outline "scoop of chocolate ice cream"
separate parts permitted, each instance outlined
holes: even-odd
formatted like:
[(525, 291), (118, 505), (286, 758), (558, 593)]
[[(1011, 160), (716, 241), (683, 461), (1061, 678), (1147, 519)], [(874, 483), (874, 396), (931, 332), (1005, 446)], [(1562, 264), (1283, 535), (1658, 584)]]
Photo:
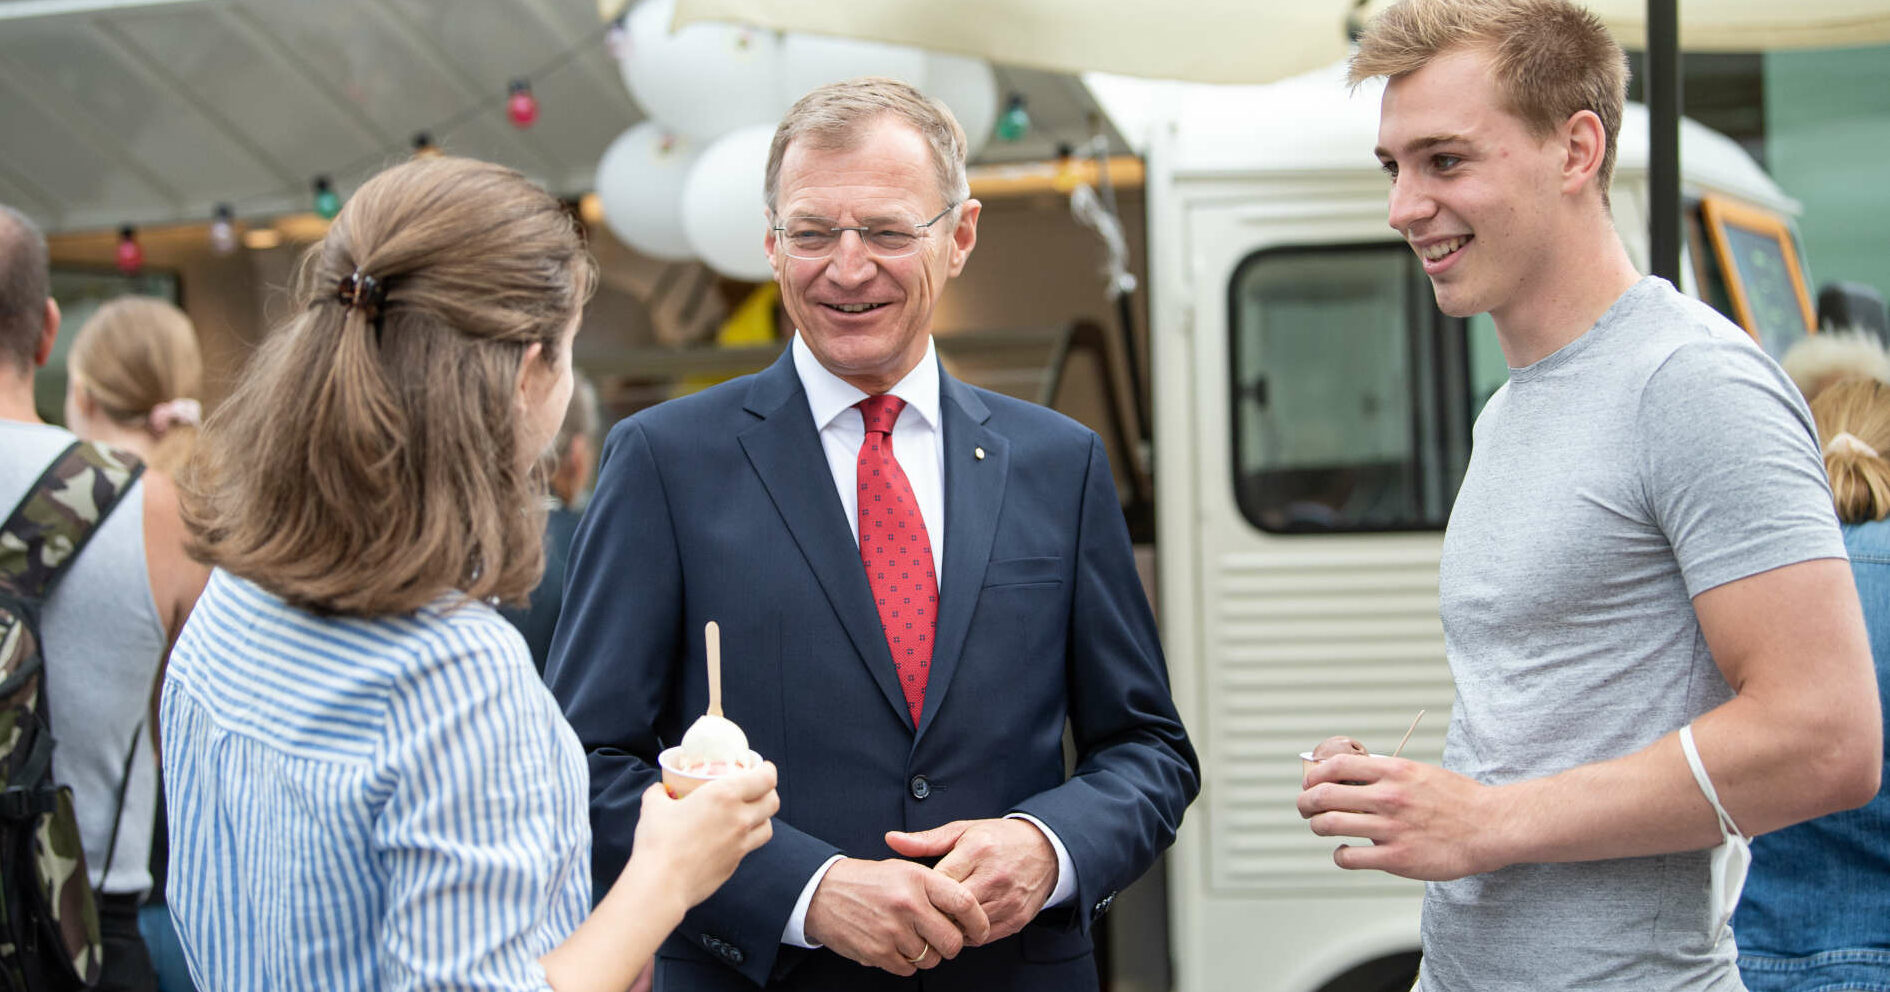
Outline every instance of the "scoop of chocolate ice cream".
[(1343, 754), (1357, 754), (1364, 755), (1369, 753), (1364, 744), (1345, 736), (1335, 736), (1322, 741), (1312, 752), (1313, 760), (1321, 760)]

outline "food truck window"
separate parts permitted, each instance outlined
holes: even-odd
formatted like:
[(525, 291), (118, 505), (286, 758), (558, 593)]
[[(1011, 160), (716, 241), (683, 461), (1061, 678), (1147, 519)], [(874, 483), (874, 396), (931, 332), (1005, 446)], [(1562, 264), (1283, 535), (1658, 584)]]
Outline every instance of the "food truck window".
[(1750, 333), (1768, 353), (1776, 357), (1814, 328), (1814, 312), (1793, 233), (1786, 218), (1772, 211), (1710, 193), (1701, 199), (1701, 214), (1706, 235), (1712, 244), (1712, 257), (1732, 310), (1728, 315)]
[(1233, 462), (1237, 503), (1251, 524), (1276, 534), (1441, 529), (1467, 459), (1471, 393), (1465, 324), (1438, 313), (1429, 284), (1407, 246), (1397, 243), (1273, 248), (1254, 253), (1238, 265), (1230, 283)]

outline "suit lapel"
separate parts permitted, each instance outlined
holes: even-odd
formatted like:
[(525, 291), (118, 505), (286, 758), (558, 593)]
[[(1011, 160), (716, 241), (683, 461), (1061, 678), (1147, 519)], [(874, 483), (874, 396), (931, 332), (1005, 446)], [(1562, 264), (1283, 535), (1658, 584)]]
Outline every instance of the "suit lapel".
[(919, 734), (923, 735), (940, 706), (958, 666), (990, 557), (1008, 472), (1009, 442), (984, 426), (991, 413), (974, 391), (941, 371), (941, 412), (944, 453), (945, 520), (944, 563), (941, 579), (939, 617)]
[(743, 449), (853, 643), (888, 702), (905, 719), (908, 712), (852, 533), (833, 485), (831, 473), (789, 352), (757, 377), (745, 406), (761, 420), (738, 435)]

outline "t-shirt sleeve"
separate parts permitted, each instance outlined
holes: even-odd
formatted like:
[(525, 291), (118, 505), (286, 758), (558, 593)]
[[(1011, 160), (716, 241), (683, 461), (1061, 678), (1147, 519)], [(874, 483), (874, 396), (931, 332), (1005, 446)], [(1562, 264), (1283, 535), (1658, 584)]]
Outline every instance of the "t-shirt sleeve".
[(1642, 481), (1652, 513), (1674, 549), (1690, 598), (1732, 581), (1805, 560), (1846, 557), (1811, 416), (1788, 379), (1754, 347), (1740, 341), (1706, 340), (1682, 345), (1651, 374), (1641, 398), (1638, 420)]
[(585, 769), (547, 691), (539, 684), (521, 637), (494, 614), (479, 622), (446, 623), (434, 643), (438, 653), (401, 687), (389, 729), (395, 787), (375, 826), (376, 846), (388, 883), (380, 955), (386, 989), (459, 988), (538, 990), (549, 988), (538, 959), (574, 928), (588, 906), (588, 842)]

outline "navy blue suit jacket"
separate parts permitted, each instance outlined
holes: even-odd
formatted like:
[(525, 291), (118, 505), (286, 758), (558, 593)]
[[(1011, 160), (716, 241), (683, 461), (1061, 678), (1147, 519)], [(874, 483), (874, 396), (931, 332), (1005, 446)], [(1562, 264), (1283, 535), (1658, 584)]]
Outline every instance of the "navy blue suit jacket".
[[(1070, 909), (1048, 910), (1022, 932), (925, 971), (929, 990), (1095, 989), (1088, 925), (1172, 842), (1184, 809), (1198, 791), (1199, 768), (1175, 710), (1151, 612), (1139, 581), (1107, 458), (1095, 434), (1058, 413), (942, 377), (945, 529), (936, 645), (920, 725), (912, 725), (852, 536), (789, 352), (766, 370), (639, 413), (610, 432), (594, 496), (576, 535), (548, 679), (590, 757), (595, 889), (601, 897), (628, 858), (642, 791), (659, 777), (654, 757), (706, 710), (703, 622), (716, 619), (722, 630), (725, 712), (778, 767), (781, 807), (771, 842), (747, 857), (730, 882), (689, 914), (658, 955), (658, 989), (909, 989), (910, 980), (779, 942), (795, 900), (828, 857), (892, 858), (882, 834), (1025, 811), (1055, 830), (1073, 859), (1078, 891)], [(1067, 775), (1061, 742), (1067, 718), (1078, 761)]]

